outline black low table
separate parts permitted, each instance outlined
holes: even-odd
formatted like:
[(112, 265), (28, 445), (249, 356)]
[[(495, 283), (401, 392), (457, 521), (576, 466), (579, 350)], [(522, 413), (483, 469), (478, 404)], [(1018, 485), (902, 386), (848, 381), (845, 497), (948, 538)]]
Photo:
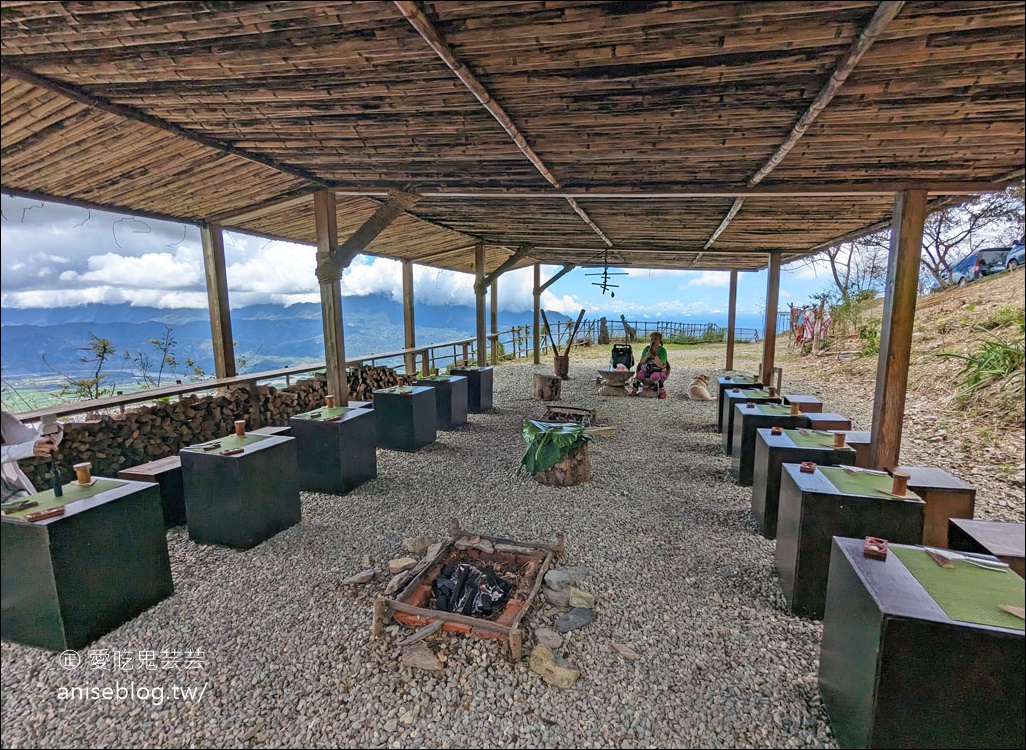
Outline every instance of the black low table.
[(726, 456), (732, 456), (734, 427), (735, 407), (739, 403), (744, 404), (748, 402), (757, 403), (781, 403), (781, 397), (770, 397), (767, 390), (756, 389), (740, 390), (735, 393), (732, 388), (724, 393), (722, 421), (722, 448)]
[(833, 435), (824, 435), (807, 430), (785, 430), (779, 435), (772, 435), (770, 429), (760, 427), (756, 432), (753, 480), (752, 509), (760, 534), (769, 539), (776, 538), (782, 467), (785, 463), (799, 464), (805, 461), (811, 461), (819, 465), (852, 465), (855, 460), (855, 452), (851, 447), (833, 448)]
[(952, 518), (949, 522), (949, 543), (951, 549), (972, 552), (991, 554), (1009, 564), (1020, 577), (1024, 577), (1024, 564), (1026, 556), (1026, 524)]
[(819, 413), (823, 412), (823, 402), (817, 397), (812, 395), (790, 394), (784, 396), (783, 402), (788, 405), (795, 403), (799, 405), (799, 409), (804, 413)]
[[(248, 549), (301, 521), (296, 439), (292, 437), (269, 436), (250, 433), (244, 437), (230, 436), (180, 450), (190, 540), (203, 544), (217, 544), (239, 549)], [(242, 453), (224, 455), (241, 447)]]
[(735, 405), (734, 434), (732, 443), (732, 474), (739, 486), (751, 486), (753, 482), (753, 472), (756, 442), (756, 430), (760, 428), (771, 428), (776, 425), (785, 428), (804, 428), (808, 422), (803, 414), (790, 415), (790, 407), (775, 403), (755, 404), (749, 407), (744, 401)]
[(808, 417), (810, 429), (825, 430), (847, 431), (852, 427), (851, 419), (837, 413), (821, 412), (812, 412), (805, 415)]
[(377, 477), (375, 429), (376, 421), (373, 409), (335, 406), (298, 414), (290, 418), (291, 431), (297, 442), (299, 487), (304, 490), (337, 494), (344, 494), (364, 482)]
[(948, 523), (951, 518), (972, 519), (974, 515), (976, 490), (964, 481), (945, 470), (933, 467), (907, 466), (902, 465), (896, 468), (909, 474), (908, 488), (923, 499), (925, 503), (924, 528), (922, 543), (929, 546), (948, 548)]
[(421, 386), (398, 386), (374, 391), (374, 413), (376, 420), (376, 440), (379, 447), (410, 452), (416, 451), (437, 440), (435, 396), (432, 388)]
[(850, 477), (840, 468), (817, 467), (813, 473), (803, 473), (797, 464), (784, 463), (782, 467), (775, 560), (789, 611), (794, 614), (820, 619), (823, 615), (826, 594), (831, 538), (837, 535), (858, 538), (879, 537), (895, 543), (918, 544), (922, 537), (924, 502), (910, 491), (900, 500), (878, 490), (891, 489), (892, 479), (886, 475), (859, 473)]
[[(63, 498), (55, 498), (52, 489), (26, 498), (39, 505), (2, 518), (0, 546), (2, 579), (2, 639), (56, 651), (80, 649), (174, 593), (160, 493), (157, 484), (98, 478), (88, 488), (73, 483), (65, 484)], [(26, 514), (63, 504), (64, 515), (32, 523), (23, 519)]]
[(434, 388), (437, 429), (448, 430), (467, 424), (468, 386), (468, 378), (464, 376), (441, 376), (417, 377), (416, 385)]
[(490, 410), (493, 405), (493, 367), (487, 366), (485, 367), (475, 367), (453, 368), (448, 372), (452, 375), (466, 376), (467, 380), (467, 412), (472, 413), (478, 413)]
[(723, 428), (723, 405), (725, 398), (724, 392), (736, 387), (741, 388), (761, 388), (762, 384), (755, 378), (749, 376), (739, 375), (734, 376), (721, 376), (717, 378), (717, 432), (722, 432)]
[[(1015, 598), (1015, 581), (987, 579), (994, 576), (1016, 577), (1008, 572), (986, 571), (957, 561), (951, 572), (938, 567), (920, 550), (893, 545), (884, 561), (863, 556), (863, 539), (833, 538), (819, 668), (819, 689), (839, 746), (849, 748), (1022, 748), (1024, 744), (1024, 635), (1020, 619), (999, 611), (993, 601)], [(955, 575), (947, 581), (956, 596), (984, 611), (993, 611), (1004, 626), (965, 621), (966, 612), (956, 610), (932, 588), (931, 575)], [(981, 595), (979, 585), (998, 590), (994, 595)], [(1022, 579), (1018, 579), (1018, 603), (1022, 606)]]

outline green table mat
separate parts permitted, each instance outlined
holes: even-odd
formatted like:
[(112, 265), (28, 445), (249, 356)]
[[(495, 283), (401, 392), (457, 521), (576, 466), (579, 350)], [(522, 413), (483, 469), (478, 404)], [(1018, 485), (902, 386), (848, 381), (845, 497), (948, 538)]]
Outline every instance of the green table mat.
[(417, 382), (424, 381), (437, 381), (448, 382), (452, 376), (444, 375), (438, 374), (440, 375), (430, 375), (426, 376), (422, 375), (416, 377)]
[(963, 561), (953, 561), (954, 569), (941, 568), (920, 548), (895, 548), (889, 551), (894, 553), (947, 615), (953, 620), (1019, 630), (1024, 630), (1024, 620), (1000, 609), (1000, 604), (1024, 607), (1025, 581), (1009, 569), (997, 571), (984, 569)]
[(755, 382), (754, 378), (745, 376), (733, 376), (730, 380), (725, 382), (731, 383), (735, 383), (741, 385), (747, 384), (751, 384)]
[(325, 407), (321, 409), (306, 412), (294, 415), (293, 418), (310, 420), (315, 421), (323, 421), (329, 418), (339, 417), (350, 411), (354, 410), (354, 407), (343, 407), (337, 406), (330, 408)]
[[(796, 447), (807, 448), (834, 448), (833, 439), (833, 435), (825, 435), (810, 431), (807, 435), (796, 429), (784, 430), (784, 434), (794, 443)], [(855, 450), (847, 445), (842, 449), (836, 450)]]
[(750, 399), (755, 398), (771, 398), (768, 390), (762, 389), (743, 389), (740, 394), (734, 394), (736, 398), (738, 396)]
[(771, 416), (791, 416), (790, 407), (779, 404), (767, 403), (762, 404), (756, 404), (756, 409), (764, 415)]
[[(876, 497), (894, 497), (889, 494), (892, 488), (893, 480), (891, 476), (858, 471), (853, 474), (849, 474), (840, 468), (832, 467), (820, 467), (820, 470), (839, 492), (846, 495), (866, 495)], [(907, 494), (908, 499), (916, 499), (915, 495)]]
[[(192, 446), (183, 447), (182, 450), (203, 453), (217, 454), (222, 451), (249, 447), (261, 441), (268, 439), (271, 436), (255, 434), (248, 434), (243, 437), (238, 437), (235, 434)], [(203, 450), (203, 446), (209, 446), (215, 443), (221, 444), (218, 448), (214, 448), (208, 451)]]
[(29, 514), (58, 507), (62, 507), (76, 501), (87, 499), (104, 492), (112, 490), (125, 485), (124, 481), (96, 478), (94, 483), (88, 486), (81, 486), (75, 483), (68, 483), (63, 485), (63, 493), (62, 497), (56, 497), (52, 489), (41, 492), (21, 499), (34, 501), (39, 505), (4, 516), (6, 517), (22, 519)]

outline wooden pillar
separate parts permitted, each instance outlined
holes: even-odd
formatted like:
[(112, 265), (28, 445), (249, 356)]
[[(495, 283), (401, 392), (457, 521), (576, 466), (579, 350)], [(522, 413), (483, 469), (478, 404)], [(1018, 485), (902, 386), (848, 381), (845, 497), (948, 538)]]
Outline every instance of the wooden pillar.
[(346, 370), (340, 276), (342, 270), (333, 257), (338, 242), (335, 200), (334, 194), (329, 191), (319, 191), (313, 195), (317, 244), (317, 275), (320, 291), (326, 367), (327, 392), (335, 395), (337, 405), (347, 405), (349, 391)]
[(927, 199), (926, 190), (905, 190), (895, 195), (890, 246), (871, 433), (870, 460), (875, 468), (896, 467), (899, 462), (909, 365)]
[(492, 335), (491, 363), (493, 366), (498, 364), (498, 341), (497, 337), (498, 329), (498, 314), (497, 291), (497, 278), (490, 284), (490, 331)]
[(771, 253), (769, 257), (766, 303), (766, 313), (762, 371), (764, 383), (768, 383), (774, 363), (776, 340), (776, 322), (779, 292), (781, 257), (780, 253)]
[(738, 270), (731, 270), (730, 274), (729, 291), (726, 354), (725, 369), (729, 371), (734, 369), (735, 328), (736, 322), (736, 310), (737, 294), (738, 274)]
[(201, 226), (202, 249), (204, 262), (215, 371), (216, 378), (232, 377), (237, 375), (228, 295), (222, 230), (219, 223), (206, 223)]
[(484, 284), (485, 270), (485, 251), (483, 243), (476, 243), (475, 248), (475, 271), (476, 281), (475, 285), (476, 313), (477, 361), (478, 367), (487, 365), (486, 353), (485, 293), (487, 288)]
[(541, 263), (534, 263), (534, 270), (533, 301), (533, 362), (535, 365), (540, 364), (540, 347), (541, 343), (540, 330), (540, 308), (541, 286)]
[[(413, 270), (413, 262), (409, 260), (403, 260), (402, 266), (403, 303), (404, 313), (404, 348), (410, 349), (416, 346), (414, 305)], [(415, 353), (410, 352), (405, 355), (405, 371), (407, 375), (413, 375), (416, 371)]]

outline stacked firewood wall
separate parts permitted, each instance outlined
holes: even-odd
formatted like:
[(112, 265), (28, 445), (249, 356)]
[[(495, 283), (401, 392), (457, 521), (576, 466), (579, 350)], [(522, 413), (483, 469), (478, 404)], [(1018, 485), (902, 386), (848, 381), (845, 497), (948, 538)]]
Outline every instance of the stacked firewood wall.
[[(184, 446), (204, 442), (232, 433), (236, 419), (245, 419), (249, 430), (272, 425), (287, 425), (291, 416), (323, 406), (327, 385), (322, 378), (296, 381), (289, 387), (280, 389), (270, 386), (256, 386), (254, 391), (240, 386), (214, 396), (188, 396), (176, 401), (161, 402), (128, 410), (121, 414), (103, 415), (81, 422), (64, 422), (64, 437), (58, 451), (58, 465), (65, 482), (74, 478), (73, 464), (89, 461), (94, 476), (115, 477), (120, 470), (175, 454)], [(400, 381), (395, 372), (386, 367), (366, 367), (349, 369), (350, 400), (372, 400), (372, 389), (398, 385)], [(29, 459), (19, 463), (39, 491), (50, 487), (50, 463), (40, 459)]]

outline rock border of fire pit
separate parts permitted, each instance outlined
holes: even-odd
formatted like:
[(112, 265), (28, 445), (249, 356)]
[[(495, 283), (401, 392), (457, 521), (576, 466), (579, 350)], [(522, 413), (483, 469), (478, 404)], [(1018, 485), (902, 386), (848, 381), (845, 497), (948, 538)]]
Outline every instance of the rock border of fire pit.
[[(398, 612), (414, 616), (424, 625), (439, 621), (470, 629), (472, 634), (484, 634), (488, 637), (504, 639), (506, 644), (506, 656), (514, 664), (522, 659), (523, 631), (520, 627), (521, 620), (531, 609), (540, 592), (545, 575), (550, 570), (552, 563), (565, 553), (565, 541), (563, 533), (556, 533), (554, 543), (532, 542), (522, 542), (463, 530), (457, 519), (453, 519), (450, 526), (448, 542), (442, 545), (434, 555), (424, 558), (417, 566), (413, 577), (395, 598), (379, 596), (375, 599), (372, 628), (372, 637), (377, 638), (382, 636), (394, 613)], [(497, 551), (506, 551), (523, 554), (529, 552), (544, 552), (545, 556), (537, 572), (531, 589), (523, 605), (509, 625), (460, 614), (414, 606), (402, 601), (418, 586), (433, 567), (451, 553), (460, 539), (484, 540), (491, 543)]]

